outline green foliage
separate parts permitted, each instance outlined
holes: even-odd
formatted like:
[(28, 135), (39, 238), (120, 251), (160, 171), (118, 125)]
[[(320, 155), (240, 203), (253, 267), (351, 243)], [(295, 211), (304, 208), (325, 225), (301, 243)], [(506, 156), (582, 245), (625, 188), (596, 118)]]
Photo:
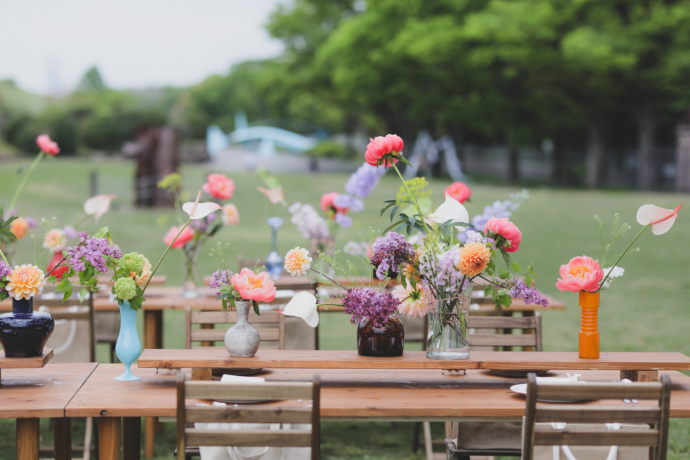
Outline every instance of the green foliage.
[(311, 156), (318, 157), (347, 159), (353, 156), (352, 152), (348, 151), (347, 147), (341, 143), (332, 141), (322, 141), (313, 148), (305, 153)]

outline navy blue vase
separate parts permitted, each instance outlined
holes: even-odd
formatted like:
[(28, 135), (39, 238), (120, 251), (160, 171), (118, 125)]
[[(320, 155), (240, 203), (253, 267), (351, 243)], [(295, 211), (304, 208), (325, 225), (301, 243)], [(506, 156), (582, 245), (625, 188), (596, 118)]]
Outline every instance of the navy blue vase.
[(15, 358), (25, 358), (42, 356), (44, 347), (54, 328), (54, 320), (50, 314), (45, 312), (33, 312), (33, 298), (17, 300), (13, 298), (13, 312), (0, 315), (0, 340), (6, 357)]

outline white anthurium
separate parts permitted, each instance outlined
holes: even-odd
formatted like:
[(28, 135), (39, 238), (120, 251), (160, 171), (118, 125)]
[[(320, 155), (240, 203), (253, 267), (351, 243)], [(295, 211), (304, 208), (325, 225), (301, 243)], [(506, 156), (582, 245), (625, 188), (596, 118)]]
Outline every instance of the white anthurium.
[(666, 233), (673, 225), (680, 209), (683, 206), (681, 205), (672, 210), (660, 207), (651, 204), (647, 204), (639, 207), (637, 214), (637, 220), (639, 224), (644, 226), (651, 225), (653, 234), (658, 235)]
[(93, 215), (97, 221), (103, 214), (105, 214), (108, 210), (112, 199), (116, 197), (116, 195), (108, 195), (102, 194), (100, 195), (96, 195), (86, 200), (83, 208), (85, 213), (89, 215)]
[[(448, 221), (457, 222), (469, 222), (469, 214), (465, 207), (459, 202), (446, 193), (444, 203), (437, 208), (434, 212), (429, 215), (430, 219), (439, 224), (442, 224)], [(454, 226), (459, 231), (464, 231), (467, 226)]]
[(295, 295), (285, 307), (282, 313), (287, 316), (293, 316), (302, 318), (310, 327), (316, 327), (319, 322), (319, 316), (317, 308), (317, 300), (315, 296), (308, 292), (300, 292)]
[(183, 211), (189, 215), (190, 219), (195, 220), (207, 217), (210, 214), (223, 208), (217, 203), (213, 202), (209, 202), (199, 203), (201, 193), (200, 191), (195, 202), (188, 202), (184, 203), (182, 207)]

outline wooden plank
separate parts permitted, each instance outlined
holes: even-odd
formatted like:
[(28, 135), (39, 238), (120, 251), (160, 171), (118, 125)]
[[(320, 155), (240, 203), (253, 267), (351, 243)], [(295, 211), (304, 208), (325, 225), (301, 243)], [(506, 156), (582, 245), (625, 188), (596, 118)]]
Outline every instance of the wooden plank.
[(568, 407), (559, 406), (555, 407), (540, 407), (535, 417), (536, 423), (549, 423), (553, 422), (576, 423), (604, 423), (614, 420), (624, 420), (628, 423), (648, 424), (653, 423), (659, 423), (661, 414), (661, 410), (658, 406), (650, 407), (639, 406), (633, 407), (603, 406), (583, 411), (578, 407)]
[(187, 407), (185, 422), (226, 423), (294, 423), (311, 424), (311, 408), (305, 407), (297, 407), (291, 408), (268, 406), (270, 407), (255, 407), (250, 410), (234, 407), (230, 408), (214, 406), (209, 406), (205, 407)]
[(23, 418), (21, 419), (17, 419), (16, 428), (17, 450), (17, 460), (38, 460), (39, 456), (39, 418)]
[(542, 370), (577, 370), (581, 369), (638, 370), (690, 370), (690, 357), (676, 352), (602, 352), (599, 359), (580, 359), (577, 352), (494, 352), (489, 351), (485, 352), (473, 352), (470, 357), (479, 360), (483, 369), (521, 370), (527, 369)]
[(141, 417), (125, 417), (123, 420), (123, 439), (122, 443), (123, 447), (123, 459), (137, 459), (140, 457), (141, 443)]
[(229, 445), (254, 446), (308, 447), (311, 447), (311, 430), (243, 430), (237, 433), (226, 430), (208, 430), (188, 429), (185, 435), (187, 446), (225, 446)]
[(54, 446), (55, 456), (55, 460), (68, 460), (72, 458), (71, 422), (71, 418), (60, 417), (62, 418), (52, 418), (53, 424)]
[(121, 430), (122, 420), (118, 417), (114, 417), (110, 418), (102, 418), (98, 420), (99, 440), (99, 460), (120, 460), (121, 444)]
[(311, 396), (311, 384), (305, 382), (301, 383), (289, 382), (266, 382), (260, 385), (254, 383), (248, 384), (233, 383), (224, 385), (220, 385), (216, 382), (200, 381), (192, 381), (187, 383), (186, 388), (186, 398), (229, 400), (235, 399), (244, 400), (271, 399), (273, 400), (294, 399), (309, 399)]
[(5, 357), (4, 351), (0, 349), (0, 369), (14, 369), (37, 368), (42, 368), (53, 358), (53, 348), (44, 348), (42, 356), (27, 358), (9, 358)]

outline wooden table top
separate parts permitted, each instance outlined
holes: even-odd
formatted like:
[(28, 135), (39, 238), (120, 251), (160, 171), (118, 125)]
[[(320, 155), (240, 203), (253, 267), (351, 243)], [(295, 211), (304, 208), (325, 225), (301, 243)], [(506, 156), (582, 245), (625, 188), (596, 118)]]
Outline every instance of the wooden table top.
[(34, 368), (43, 368), (52, 358), (54, 354), (53, 349), (45, 347), (42, 356), (27, 358), (6, 358), (4, 351), (0, 349), (0, 369), (11, 369)]
[(49, 364), (42, 368), (36, 369), (9, 369), (3, 370), (2, 379), (0, 383), (0, 418), (64, 417), (65, 413), (65, 408), (70, 401), (98, 365), (97, 363), (71, 363), (69, 364)]
[(209, 347), (190, 349), (145, 349), (139, 358), (138, 365), (142, 368), (302, 368), (337, 369), (506, 369), (529, 370), (586, 369), (614, 370), (690, 370), (690, 358), (680, 353), (670, 352), (603, 352), (598, 359), (580, 359), (577, 352), (505, 352), (483, 351), (472, 352), (469, 359), (459, 360), (441, 360), (427, 359), (424, 351), (406, 351), (403, 356), (391, 358), (379, 358), (359, 356), (356, 351), (318, 350), (259, 350), (254, 357), (246, 358), (230, 357), (224, 347)]
[[(318, 373), (322, 379), (321, 402), (321, 416), (330, 420), (446, 420), (462, 418), (501, 418), (518, 419), (524, 415), (525, 397), (510, 390), (510, 386), (526, 380), (495, 376), (484, 370), (469, 370), (466, 375), (444, 375), (436, 370), (364, 370), (356, 372), (326, 369), (271, 369), (259, 374), (268, 380), (311, 380), (313, 373)], [(112, 379), (121, 372), (121, 364), (100, 364), (66, 408), (66, 415), (72, 417), (94, 416), (103, 417), (175, 416), (176, 401), (175, 372), (165, 370), (156, 374), (152, 369), (133, 369), (134, 374), (141, 376), (143, 380), (132, 382), (120, 382)], [(671, 417), (690, 418), (690, 377), (675, 371), (662, 371), (671, 376), (673, 384), (671, 403)], [(584, 381), (610, 381), (619, 375), (614, 371), (598, 370), (592, 371), (578, 371)], [(623, 401), (594, 401), (581, 404), (619, 404), (624, 407)], [(565, 377), (566, 371), (556, 371), (546, 374), (553, 377)], [(385, 383), (396, 379), (407, 383), (390, 387)]]

